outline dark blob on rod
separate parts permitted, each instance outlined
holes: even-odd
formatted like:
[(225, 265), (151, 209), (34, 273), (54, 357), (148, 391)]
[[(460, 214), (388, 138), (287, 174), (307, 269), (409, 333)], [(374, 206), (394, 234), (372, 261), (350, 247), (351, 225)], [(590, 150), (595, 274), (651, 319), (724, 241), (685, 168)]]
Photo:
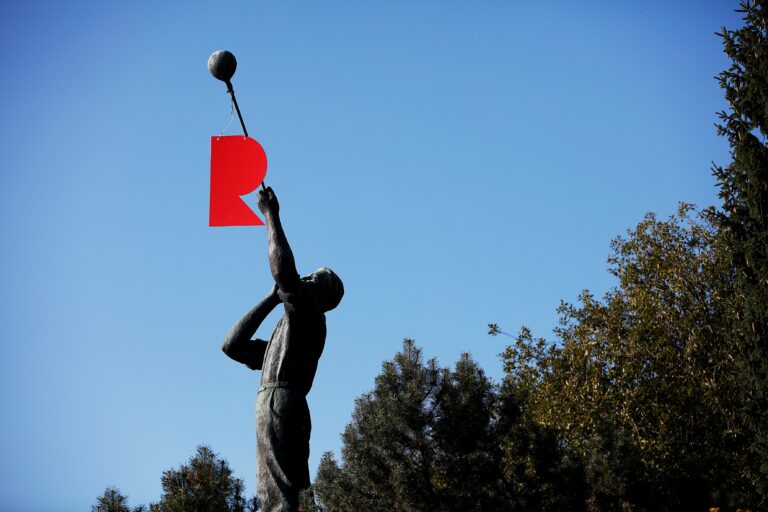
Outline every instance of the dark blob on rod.
[(217, 79), (229, 84), (230, 81), (236, 70), (237, 64), (236, 57), (230, 52), (225, 50), (221, 50), (213, 53), (208, 60), (208, 68), (211, 74)]

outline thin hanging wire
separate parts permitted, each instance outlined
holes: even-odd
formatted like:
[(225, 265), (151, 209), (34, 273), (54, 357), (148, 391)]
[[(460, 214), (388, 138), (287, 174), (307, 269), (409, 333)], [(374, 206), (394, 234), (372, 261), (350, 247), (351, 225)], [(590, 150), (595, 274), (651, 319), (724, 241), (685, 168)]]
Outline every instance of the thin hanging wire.
[(225, 127), (222, 130), (219, 135), (219, 136), (223, 136), (224, 133), (228, 128), (232, 122), (234, 118), (234, 103), (230, 97), (230, 115), (229, 120)]

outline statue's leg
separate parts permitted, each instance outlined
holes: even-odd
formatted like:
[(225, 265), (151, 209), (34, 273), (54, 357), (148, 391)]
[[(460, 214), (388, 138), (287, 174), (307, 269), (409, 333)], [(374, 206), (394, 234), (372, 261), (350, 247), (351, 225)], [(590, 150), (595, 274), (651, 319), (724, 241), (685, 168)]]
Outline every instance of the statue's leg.
[(308, 408), (303, 394), (284, 388), (269, 388), (260, 392), (257, 399), (256, 417), (257, 429), (257, 488), (264, 512), (297, 512), (299, 493), (310, 485), (308, 467), (310, 424)]

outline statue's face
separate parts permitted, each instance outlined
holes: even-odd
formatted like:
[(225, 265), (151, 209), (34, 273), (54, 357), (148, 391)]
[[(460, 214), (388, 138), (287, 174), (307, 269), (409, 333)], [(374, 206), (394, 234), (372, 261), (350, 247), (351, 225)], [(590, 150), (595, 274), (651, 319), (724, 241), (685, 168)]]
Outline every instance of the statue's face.
[(324, 312), (332, 310), (339, 304), (344, 293), (344, 289), (343, 284), (339, 277), (330, 269), (323, 267), (302, 279), (302, 281), (309, 285), (312, 293), (317, 303)]

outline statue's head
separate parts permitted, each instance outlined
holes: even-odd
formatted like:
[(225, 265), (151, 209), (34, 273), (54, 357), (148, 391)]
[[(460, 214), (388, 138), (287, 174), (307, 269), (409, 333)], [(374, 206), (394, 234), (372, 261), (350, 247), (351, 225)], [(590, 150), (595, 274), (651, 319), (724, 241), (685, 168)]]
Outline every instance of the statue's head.
[(315, 301), (323, 312), (329, 311), (335, 308), (340, 302), (344, 293), (344, 287), (340, 278), (330, 269), (325, 267), (322, 267), (311, 274), (302, 278), (302, 281), (309, 286)]

